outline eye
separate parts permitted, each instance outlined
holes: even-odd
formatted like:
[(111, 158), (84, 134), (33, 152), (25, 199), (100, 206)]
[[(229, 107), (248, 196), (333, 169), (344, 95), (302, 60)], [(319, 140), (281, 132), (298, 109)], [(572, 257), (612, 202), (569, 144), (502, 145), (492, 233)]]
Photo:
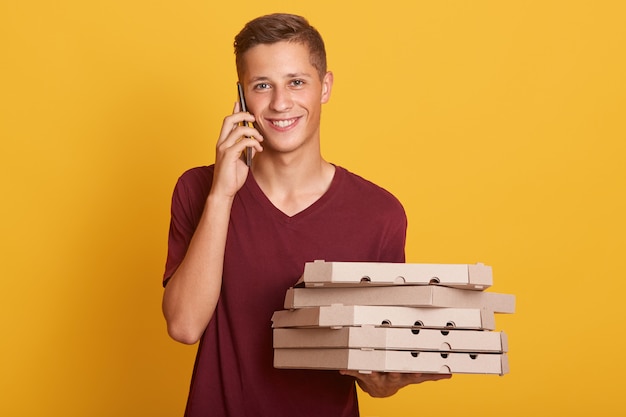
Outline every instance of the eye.
[(254, 87), (255, 90), (263, 90), (271, 88), (269, 87), (271, 86), (267, 83), (258, 83), (260, 84), (256, 84)]
[(295, 79), (291, 81), (291, 85), (294, 87), (300, 87), (304, 86), (305, 82), (304, 80), (300, 79)]

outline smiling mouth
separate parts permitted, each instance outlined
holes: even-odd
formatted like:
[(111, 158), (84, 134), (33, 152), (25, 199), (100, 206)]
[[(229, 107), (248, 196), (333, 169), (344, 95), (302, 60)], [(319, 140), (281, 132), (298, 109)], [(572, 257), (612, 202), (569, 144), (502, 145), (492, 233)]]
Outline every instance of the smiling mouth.
[(291, 118), (293, 119), (279, 120), (272, 120), (271, 123), (274, 126), (282, 129), (287, 128), (292, 125), (297, 121), (297, 118)]

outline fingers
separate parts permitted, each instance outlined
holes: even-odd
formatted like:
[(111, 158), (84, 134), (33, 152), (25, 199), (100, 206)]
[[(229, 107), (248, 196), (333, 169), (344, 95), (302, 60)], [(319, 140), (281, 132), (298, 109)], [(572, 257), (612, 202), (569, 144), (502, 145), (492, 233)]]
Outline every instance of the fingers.
[(352, 376), (358, 379), (371, 382), (369, 383), (379, 383), (395, 385), (404, 385), (420, 383), (428, 381), (434, 381), (448, 379), (452, 378), (452, 374), (420, 373), (381, 372), (362, 373), (358, 371), (344, 370), (339, 370), (340, 374)]
[(447, 379), (450, 379), (452, 375), (450, 374), (437, 374), (423, 373), (421, 374), (405, 374), (404, 378), (407, 384), (412, 384), (421, 383), (429, 381), (435, 381)]
[[(256, 136), (261, 137), (260, 133), (251, 125), (255, 120), (254, 116), (248, 113), (238, 112), (224, 118), (218, 141), (218, 145), (230, 139), (236, 139), (242, 136)], [(251, 126), (241, 126), (244, 122), (248, 122)], [(236, 130), (237, 134), (233, 135)]]
[[(224, 158), (235, 160), (247, 146), (254, 149), (254, 153), (262, 151), (262, 146), (258, 143), (263, 141), (263, 137), (260, 133), (252, 124), (256, 119), (252, 114), (245, 112), (240, 112), (240, 104), (236, 102), (233, 108), (233, 114), (225, 117), (222, 126), (220, 134), (216, 146), (218, 155), (217, 160)], [(226, 157), (230, 154), (231, 158)]]
[(230, 139), (225, 141), (217, 146), (216, 159), (216, 165), (220, 165), (233, 163), (241, 159), (241, 155), (247, 147), (253, 148), (253, 153), (252, 158), (258, 152), (262, 152), (263, 148), (259, 142), (263, 138), (239, 136), (235, 139)]

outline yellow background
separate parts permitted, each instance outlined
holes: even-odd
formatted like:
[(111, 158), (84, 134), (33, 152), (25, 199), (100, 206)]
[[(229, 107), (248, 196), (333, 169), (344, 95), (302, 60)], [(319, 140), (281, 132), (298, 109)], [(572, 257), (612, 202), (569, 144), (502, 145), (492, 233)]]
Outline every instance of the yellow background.
[(403, 201), (409, 217), (407, 260), (411, 262), (484, 263), (494, 266), (494, 291), (517, 295), (517, 313), (496, 316), (497, 326), (509, 334), (511, 374), (504, 376), (457, 375), (450, 380), (406, 388), (390, 399), (362, 398), (362, 416), (462, 415), (467, 416), (613, 416), (626, 414), (623, 398), (625, 261), (626, 95), (626, 6), (620, 1), (315, 1), (296, 6), (294, 1), (220, 2), (193, 0), (165, 1), (0, 0), (0, 250), (2, 277), (0, 309), (0, 416), (178, 416), (183, 412), (195, 349), (168, 340), (160, 307), (171, 191), (179, 174), (189, 167), (211, 163), (219, 125), (236, 100), (232, 38), (246, 21), (261, 14), (282, 10), (303, 14), (324, 34), (335, 81), (333, 97), (324, 110), (323, 141), (325, 157), (388, 188)]

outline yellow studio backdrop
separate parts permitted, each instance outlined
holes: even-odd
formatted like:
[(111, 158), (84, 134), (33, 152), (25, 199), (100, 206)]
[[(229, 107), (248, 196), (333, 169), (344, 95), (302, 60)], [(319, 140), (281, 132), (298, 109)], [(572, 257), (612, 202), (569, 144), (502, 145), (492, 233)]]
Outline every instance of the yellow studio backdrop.
[(497, 327), (509, 334), (511, 373), (505, 376), (455, 375), (451, 380), (408, 387), (389, 399), (373, 399), (361, 394), (362, 416), (395, 417), (419, 415), (510, 416), (614, 416), (626, 414), (622, 393), (624, 371), (624, 281), (626, 153), (625, 5), (620, 1), (330, 1), (294, 5), (293, 1), (215, 2), (204, 0), (156, 1), (0, 0), (0, 204), (2, 282), (0, 364), (0, 414), (4, 416), (182, 416), (196, 347), (179, 345), (168, 338), (160, 309), (171, 191), (178, 176), (187, 168), (212, 162), (219, 126), (236, 99), (232, 38), (244, 23), (258, 15), (282, 10), (305, 15), (324, 35), (335, 80), (334, 96), (324, 110), (322, 139), (325, 157), (388, 188), (402, 200), (409, 216), (408, 262), (485, 263), (494, 267), (494, 291), (517, 295), (517, 313), (497, 316)]

